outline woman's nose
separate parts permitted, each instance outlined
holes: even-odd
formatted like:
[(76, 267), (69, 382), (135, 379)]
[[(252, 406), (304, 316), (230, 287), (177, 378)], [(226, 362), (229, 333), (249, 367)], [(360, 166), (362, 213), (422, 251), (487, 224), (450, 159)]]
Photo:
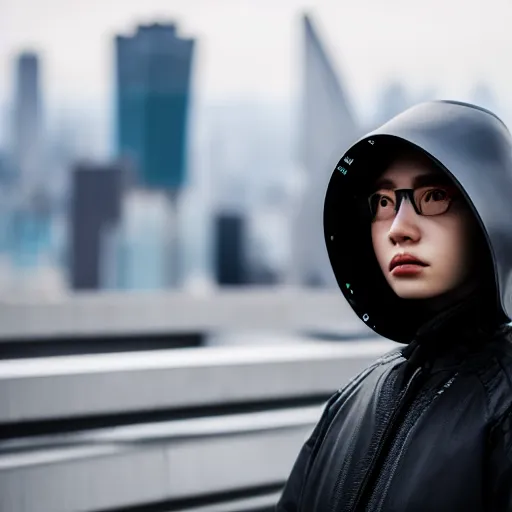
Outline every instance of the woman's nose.
[(399, 209), (394, 218), (389, 230), (388, 236), (391, 242), (395, 245), (409, 241), (419, 241), (420, 233), (418, 222), (419, 215), (415, 211), (413, 206), (408, 199), (404, 199), (401, 203)]

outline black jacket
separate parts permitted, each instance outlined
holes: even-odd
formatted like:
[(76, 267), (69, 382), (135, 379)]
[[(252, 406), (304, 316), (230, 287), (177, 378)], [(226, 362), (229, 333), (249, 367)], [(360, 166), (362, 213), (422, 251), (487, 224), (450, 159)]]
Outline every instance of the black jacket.
[[(404, 344), (369, 367), (331, 397), (318, 424), (300, 452), (276, 509), (280, 512), (403, 511), (512, 511), (512, 339), (509, 323), (512, 311), (512, 241), (512, 137), (502, 122), (491, 113), (470, 105), (453, 102), (429, 102), (406, 111), (355, 144), (339, 161), (328, 188), (324, 212), (324, 230), (330, 260), (340, 288), (356, 313), (377, 333)], [(388, 287), (377, 265), (371, 245), (366, 213), (360, 204), (366, 184), (388, 157), (405, 145), (412, 145), (432, 158), (460, 187), (481, 226), (487, 257), (482, 267), (482, 288), (432, 319), (412, 301), (399, 300)]]

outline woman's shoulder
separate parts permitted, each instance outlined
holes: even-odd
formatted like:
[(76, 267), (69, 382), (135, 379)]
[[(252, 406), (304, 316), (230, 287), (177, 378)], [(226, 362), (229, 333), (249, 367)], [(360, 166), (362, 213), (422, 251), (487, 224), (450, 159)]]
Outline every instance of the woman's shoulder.
[(488, 399), (488, 408), (490, 417), (500, 417), (506, 411), (512, 408), (512, 326), (507, 324), (501, 328), (495, 334), (483, 347), (481, 351), (473, 357), (473, 367), (486, 391)]

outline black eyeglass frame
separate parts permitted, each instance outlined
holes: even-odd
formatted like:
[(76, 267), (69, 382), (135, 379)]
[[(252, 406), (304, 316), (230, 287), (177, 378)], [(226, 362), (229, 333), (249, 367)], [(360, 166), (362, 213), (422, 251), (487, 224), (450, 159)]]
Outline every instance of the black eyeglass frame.
[[(450, 208), (455, 198), (456, 197), (451, 196), (446, 209), (441, 212), (433, 214), (426, 214), (422, 213), (416, 203), (415, 199), (414, 194), (417, 189), (408, 188), (410, 189), (396, 189), (391, 191), (395, 193), (395, 215), (399, 210), (402, 202), (405, 198), (409, 199), (409, 200), (413, 207), (415, 212), (419, 215), (424, 216), (434, 216), (441, 215), (447, 212)], [(377, 195), (383, 195), (378, 192), (374, 192), (367, 198), (371, 216), (373, 221), (377, 215), (373, 211), (371, 202), (373, 197)], [(422, 188), (434, 189), (437, 187), (417, 187)]]

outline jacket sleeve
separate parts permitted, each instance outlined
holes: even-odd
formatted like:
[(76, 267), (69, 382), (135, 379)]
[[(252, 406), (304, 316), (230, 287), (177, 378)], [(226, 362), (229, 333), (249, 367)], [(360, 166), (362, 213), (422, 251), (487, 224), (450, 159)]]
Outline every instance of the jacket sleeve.
[(302, 447), (291, 471), (279, 501), (274, 512), (298, 512), (299, 510), (303, 487), (315, 455), (328, 427), (331, 417), (332, 407), (341, 394), (340, 390), (330, 398), (325, 406), (321, 417), (310, 436)]
[(487, 499), (486, 510), (491, 510), (494, 512), (508, 512), (512, 511), (512, 409), (509, 410), (492, 429), (489, 438), (489, 466), (486, 470), (484, 476), (487, 483)]

